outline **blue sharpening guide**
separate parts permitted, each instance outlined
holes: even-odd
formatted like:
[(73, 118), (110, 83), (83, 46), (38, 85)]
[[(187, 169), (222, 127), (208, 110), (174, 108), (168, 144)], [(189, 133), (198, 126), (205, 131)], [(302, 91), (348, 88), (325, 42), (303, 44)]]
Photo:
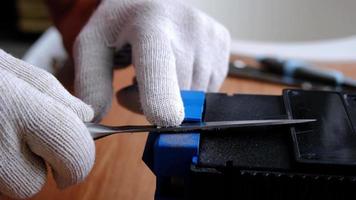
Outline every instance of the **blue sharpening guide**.
[(204, 109), (205, 95), (205, 93), (203, 92), (191, 91), (182, 91), (181, 94), (183, 100), (185, 112), (185, 122), (191, 122), (202, 121), (202, 117)]
[[(143, 159), (147, 165), (157, 177), (157, 183), (156, 196), (160, 187), (160, 183), (163, 179), (167, 179), (169, 177), (183, 177), (188, 174), (192, 163), (196, 162), (196, 160), (199, 148), (200, 136), (198, 133), (184, 134), (160, 134), (150, 133), (147, 141)], [(202, 121), (203, 117), (205, 97), (205, 93), (196, 91), (182, 91), (181, 94), (183, 100), (185, 111), (185, 122), (193, 122)]]

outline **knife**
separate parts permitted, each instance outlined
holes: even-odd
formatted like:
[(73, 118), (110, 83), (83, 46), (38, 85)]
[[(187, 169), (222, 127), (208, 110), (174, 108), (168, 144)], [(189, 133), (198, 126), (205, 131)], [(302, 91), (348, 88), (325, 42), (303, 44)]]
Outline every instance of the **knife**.
[(314, 122), (317, 120), (315, 119), (275, 119), (271, 120), (251, 120), (229, 121), (203, 122), (189, 123), (185, 123), (179, 126), (169, 127), (161, 127), (149, 125), (127, 126), (110, 126), (102, 125), (94, 123), (85, 123), (92, 137), (96, 140), (113, 134), (124, 133), (148, 132), (163, 133), (169, 133), (173, 134), (201, 131), (216, 130), (236, 128), (248, 128), (268, 126), (289, 126)]

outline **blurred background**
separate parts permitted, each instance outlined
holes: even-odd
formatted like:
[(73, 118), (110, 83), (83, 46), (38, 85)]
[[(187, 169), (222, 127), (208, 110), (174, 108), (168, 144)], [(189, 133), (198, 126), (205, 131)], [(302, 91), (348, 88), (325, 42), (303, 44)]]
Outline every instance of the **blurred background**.
[(339, 62), (356, 61), (355, 51), (356, 41), (356, 1), (352, 0), (271, 0), (266, 1), (254, 0), (186, 0), (186, 2), (194, 5), (214, 17), (227, 26), (233, 36), (232, 53), (252, 56), (269, 54), (275, 56), (322, 61), (335, 61)]
[[(204, 11), (225, 25), (230, 31), (233, 37), (232, 48), (232, 54), (253, 57), (264, 55), (286, 58), (295, 58), (307, 60), (326, 62), (356, 62), (356, 11), (356, 0), (270, 0), (266, 1), (254, 0), (185, 0), (186, 2)], [(19, 57), (25, 56), (25, 60), (41, 67), (46, 68), (52, 56), (66, 57), (58, 34), (55, 29), (49, 31), (36, 46), (31, 45), (52, 25), (48, 11), (43, 0), (4, 0), (0, 10), (0, 47)], [(46, 61), (38, 61), (42, 58)], [(32, 46), (31, 51), (27, 51)]]
[(18, 57), (22, 57), (31, 45), (47, 28), (51, 26), (51, 21), (49, 17), (49, 13), (45, 4), (43, 0), (2, 0), (2, 6), (0, 6), (0, 47), (8, 51)]
[(288, 42), (292, 41), (296, 42), (305, 41), (323, 40), (334, 39), (356, 35), (356, 15), (355, 11), (356, 5), (356, 1), (352, 0), (271, 0), (266, 1), (254, 0), (189, 0), (188, 2), (203, 10), (213, 16), (227, 26), (235, 39), (244, 40), (264, 41), (273, 42)]

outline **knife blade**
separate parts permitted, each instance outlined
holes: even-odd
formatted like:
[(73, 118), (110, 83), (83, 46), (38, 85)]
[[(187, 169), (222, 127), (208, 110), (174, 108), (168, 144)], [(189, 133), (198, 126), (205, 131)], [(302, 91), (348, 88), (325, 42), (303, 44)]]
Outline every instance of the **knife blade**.
[(124, 133), (152, 132), (161, 133), (174, 133), (172, 134), (182, 133), (202, 131), (213, 130), (217, 130), (235, 128), (247, 128), (269, 126), (289, 126), (314, 122), (317, 120), (315, 119), (274, 119), (270, 120), (251, 120), (229, 121), (203, 122), (189, 123), (185, 123), (179, 126), (169, 127), (161, 127), (149, 125), (125, 126), (108, 126), (99, 124), (91, 123), (85, 123), (92, 137), (96, 140), (113, 134)]

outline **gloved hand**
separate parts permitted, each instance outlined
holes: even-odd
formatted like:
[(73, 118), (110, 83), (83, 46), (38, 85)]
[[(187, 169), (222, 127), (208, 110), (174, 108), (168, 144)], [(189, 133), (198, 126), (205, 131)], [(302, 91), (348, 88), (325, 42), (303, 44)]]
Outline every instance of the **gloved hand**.
[(91, 137), (82, 121), (90, 121), (93, 117), (93, 111), (90, 107), (68, 93), (53, 76), (42, 70), (26, 63), (11, 56), (0, 49), (0, 172), (0, 193), (16, 198), (27, 198), (38, 192), (45, 183), (47, 173), (45, 161), (51, 166), (57, 185), (61, 188), (80, 182), (85, 178), (91, 169), (95, 158), (95, 146)]
[(106, 112), (111, 104), (112, 92), (113, 56), (114, 50), (118, 50), (127, 44), (131, 44), (133, 61), (138, 83), (142, 109), (149, 122), (156, 125), (165, 126), (177, 125), (181, 123), (184, 117), (184, 111), (179, 89), (185, 90), (189, 89), (207, 91), (217, 91), (227, 75), (230, 39), (229, 32), (221, 25), (211, 18), (201, 12), (182, 3), (178, 0), (103, 0), (77, 38), (73, 49), (76, 71), (75, 87), (78, 95), (85, 102), (93, 106), (97, 121)]

